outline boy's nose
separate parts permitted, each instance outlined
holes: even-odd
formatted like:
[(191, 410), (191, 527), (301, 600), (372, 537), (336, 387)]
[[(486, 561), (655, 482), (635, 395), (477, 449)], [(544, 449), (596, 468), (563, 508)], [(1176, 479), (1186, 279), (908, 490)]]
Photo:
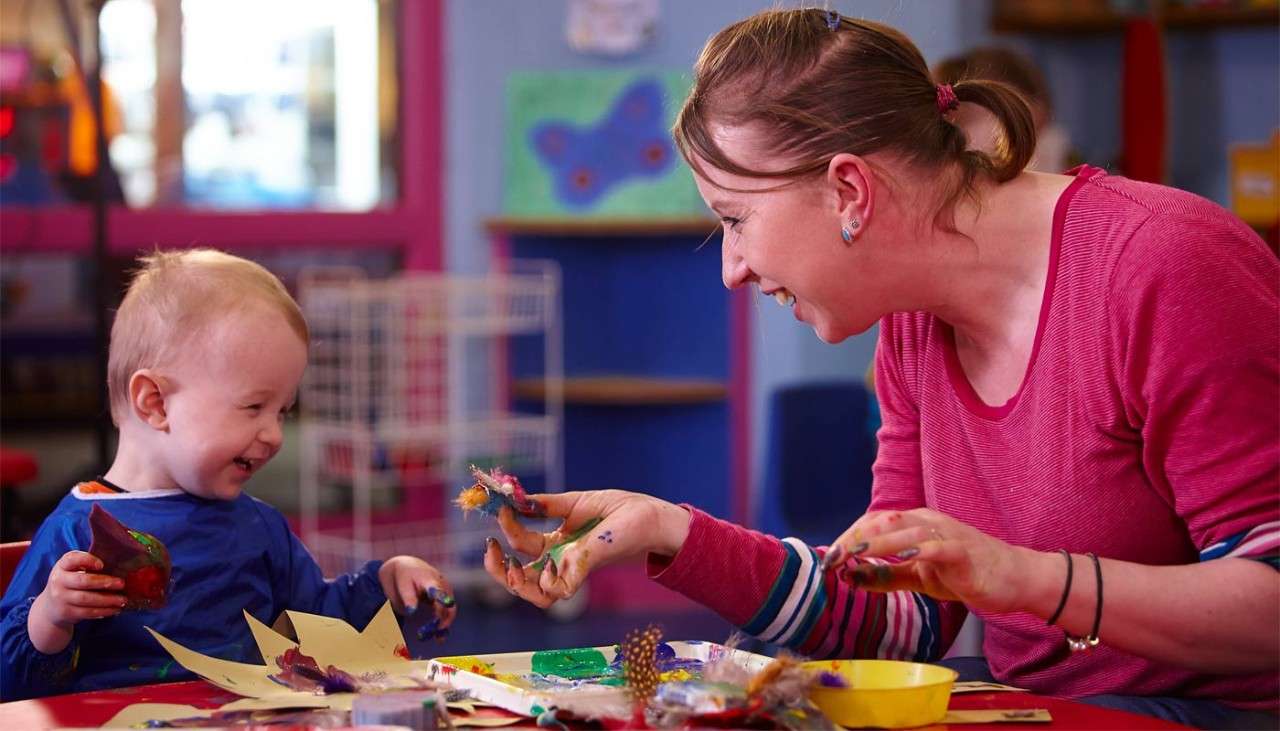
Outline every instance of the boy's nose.
[(282, 445), (283, 439), (283, 434), (282, 425), (276, 420), (272, 420), (259, 432), (259, 440), (271, 446), (273, 450), (277, 449)]

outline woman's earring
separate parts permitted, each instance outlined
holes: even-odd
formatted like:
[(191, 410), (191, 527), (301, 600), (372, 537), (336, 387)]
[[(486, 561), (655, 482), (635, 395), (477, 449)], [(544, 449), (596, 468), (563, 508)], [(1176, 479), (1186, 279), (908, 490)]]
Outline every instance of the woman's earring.
[(841, 237), (846, 244), (852, 244), (853, 236), (852, 230), (857, 230), (861, 223), (856, 219), (851, 219), (848, 225), (841, 228)]

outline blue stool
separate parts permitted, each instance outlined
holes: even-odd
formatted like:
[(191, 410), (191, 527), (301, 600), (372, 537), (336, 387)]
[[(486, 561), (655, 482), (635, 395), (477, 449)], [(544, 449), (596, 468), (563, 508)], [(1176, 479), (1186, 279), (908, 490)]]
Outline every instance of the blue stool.
[(875, 403), (860, 380), (858, 381), (811, 383), (784, 387), (773, 394), (770, 405), (766, 471), (756, 524), (762, 531), (778, 537), (796, 536), (811, 545), (825, 545), (836, 538), (867, 510), (871, 491), (871, 466), (876, 454), (876, 441), (869, 425), (879, 422), (868, 414)]

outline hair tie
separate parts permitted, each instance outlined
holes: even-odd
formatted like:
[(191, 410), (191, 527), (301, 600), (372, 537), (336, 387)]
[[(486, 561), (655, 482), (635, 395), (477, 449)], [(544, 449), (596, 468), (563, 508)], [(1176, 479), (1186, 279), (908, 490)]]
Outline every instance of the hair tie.
[(826, 13), (825, 21), (829, 30), (836, 31), (840, 25), (841, 17), (837, 11), (829, 10)]
[(945, 114), (953, 110), (959, 105), (959, 101), (951, 84), (938, 84), (936, 87), (936, 101), (938, 109), (941, 114)]

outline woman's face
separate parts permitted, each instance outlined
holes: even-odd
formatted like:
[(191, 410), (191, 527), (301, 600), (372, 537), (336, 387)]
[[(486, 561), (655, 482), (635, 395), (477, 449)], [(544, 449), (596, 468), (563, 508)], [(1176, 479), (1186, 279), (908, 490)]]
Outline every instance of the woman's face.
[[(722, 275), (725, 286), (731, 289), (755, 283), (761, 292), (792, 308), (795, 318), (812, 326), (820, 339), (832, 344), (867, 330), (884, 314), (875, 283), (874, 262), (861, 220), (852, 242), (847, 244), (841, 237), (841, 227), (849, 225), (849, 218), (858, 217), (856, 202), (851, 202), (848, 192), (823, 177), (799, 181), (777, 190), (766, 190), (781, 181), (739, 176), (716, 169), (704, 161), (699, 161), (703, 174), (694, 178), (704, 200), (723, 224)], [(719, 127), (716, 132), (717, 143), (730, 158), (754, 169), (779, 169), (783, 163), (760, 156), (749, 132), (739, 128)]]

